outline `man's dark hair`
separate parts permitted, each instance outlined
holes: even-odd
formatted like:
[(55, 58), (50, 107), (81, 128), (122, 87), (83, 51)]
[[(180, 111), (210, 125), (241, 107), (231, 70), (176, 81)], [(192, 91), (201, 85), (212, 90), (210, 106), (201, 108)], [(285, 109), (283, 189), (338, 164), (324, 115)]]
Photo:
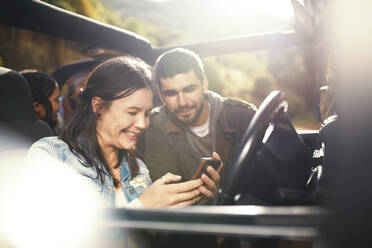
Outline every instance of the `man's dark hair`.
[(52, 111), (52, 107), (50, 102), (48, 98), (51, 96), (57, 85), (57, 81), (51, 76), (45, 73), (34, 70), (25, 70), (20, 72), (27, 81), (29, 83), (34, 102), (37, 102), (43, 105), (46, 111), (45, 120), (53, 129), (57, 123), (53, 120)]
[[(139, 59), (131, 57), (117, 57), (106, 61), (94, 68), (89, 74), (83, 86), (84, 90), (80, 94), (77, 108), (70, 120), (61, 133), (60, 138), (68, 144), (73, 153), (87, 163), (87, 165), (95, 168), (97, 172), (97, 178), (104, 184), (104, 174), (108, 173), (112, 176), (111, 171), (105, 159), (97, 139), (96, 126), (97, 121), (100, 116), (100, 111), (93, 112), (91, 101), (95, 97), (100, 97), (103, 101), (101, 108), (108, 108), (114, 100), (127, 97), (136, 91), (143, 88), (148, 88), (152, 90), (151, 84), (152, 80), (152, 73), (150, 68), (146, 63)], [(119, 160), (117, 166), (121, 164), (125, 155), (130, 168), (132, 179), (138, 174), (139, 167), (134, 155), (134, 150), (124, 150), (119, 152)], [(116, 187), (120, 182), (114, 181)]]
[(202, 82), (203, 78), (205, 74), (203, 64), (199, 56), (195, 53), (193, 51), (182, 48), (176, 48), (166, 52), (159, 56), (155, 64), (154, 69), (155, 82), (161, 87), (160, 78), (171, 78), (181, 73), (186, 73), (193, 70), (197, 78)]

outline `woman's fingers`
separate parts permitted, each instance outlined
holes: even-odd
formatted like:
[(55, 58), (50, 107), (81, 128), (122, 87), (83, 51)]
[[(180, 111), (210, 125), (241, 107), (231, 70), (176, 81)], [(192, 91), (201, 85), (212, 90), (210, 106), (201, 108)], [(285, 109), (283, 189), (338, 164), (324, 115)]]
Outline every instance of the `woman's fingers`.
[(203, 184), (203, 181), (200, 179), (194, 179), (196, 180), (191, 180), (186, 182), (171, 184), (166, 185), (168, 189), (171, 193), (179, 193), (191, 191), (198, 188), (199, 187)]
[(200, 186), (202, 187), (199, 187), (199, 192), (205, 197), (209, 199), (214, 197), (215, 192), (211, 190), (204, 186)]
[(181, 203), (185, 203), (187, 205), (192, 205), (188, 203), (196, 200), (194, 200), (200, 193), (199, 189), (194, 189), (194, 190), (186, 192), (180, 193), (169, 193), (166, 197), (166, 198), (165, 202), (170, 206), (177, 205), (177, 206), (181, 204)]
[(180, 182), (182, 179), (182, 177), (178, 175), (173, 175), (173, 173), (169, 179), (168, 178), (168, 183), (173, 183)]
[(194, 199), (186, 201), (182, 202), (179, 202), (169, 207), (172, 208), (176, 208), (185, 207), (193, 205), (195, 201), (194, 200)]
[(163, 185), (171, 183), (175, 183), (181, 181), (182, 177), (178, 175), (174, 175), (174, 174), (167, 172), (169, 173), (167, 173), (155, 181), (154, 183), (158, 184)]
[(165, 206), (179, 207), (192, 205), (206, 197), (213, 197), (214, 194), (203, 186), (202, 190), (199, 189), (204, 183), (213, 188), (215, 185), (213, 181), (205, 175), (203, 176), (208, 178), (204, 180), (200, 179), (191, 180), (186, 182), (178, 183), (181, 179), (181, 177), (170, 173), (168, 173), (163, 176), (157, 180), (145, 191), (140, 198), (144, 206), (158, 207)]
[(176, 208), (189, 206), (193, 205), (197, 205), (203, 198), (200, 196), (198, 196), (192, 199), (187, 201), (179, 202), (171, 206), (171, 207)]
[(194, 200), (200, 193), (198, 189), (195, 189), (195, 190), (187, 192), (181, 193), (175, 195), (174, 198), (173, 204), (176, 204), (181, 202), (190, 201), (194, 201)]

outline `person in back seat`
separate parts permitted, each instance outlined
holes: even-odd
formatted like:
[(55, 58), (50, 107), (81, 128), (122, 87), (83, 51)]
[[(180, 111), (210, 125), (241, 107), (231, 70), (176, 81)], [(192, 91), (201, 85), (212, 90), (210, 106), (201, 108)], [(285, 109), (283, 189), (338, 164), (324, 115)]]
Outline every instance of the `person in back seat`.
[(25, 70), (20, 72), (28, 82), (30, 86), (33, 98), (33, 104), (37, 118), (44, 121), (48, 123), (51, 128), (55, 131), (57, 124), (57, 113), (61, 105), (59, 98), (60, 92), (59, 87), (56, 80), (51, 76), (45, 73), (34, 70)]

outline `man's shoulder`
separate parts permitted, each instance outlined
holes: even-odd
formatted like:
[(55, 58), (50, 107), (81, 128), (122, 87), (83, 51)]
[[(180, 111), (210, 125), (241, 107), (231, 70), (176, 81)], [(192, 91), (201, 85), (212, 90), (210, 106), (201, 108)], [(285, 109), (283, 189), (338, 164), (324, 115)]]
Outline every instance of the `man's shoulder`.
[(229, 110), (241, 110), (255, 112), (257, 111), (257, 109), (255, 105), (247, 102), (243, 100), (234, 99), (232, 98), (224, 97), (217, 93), (212, 91), (208, 91), (208, 98), (212, 100), (210, 101), (218, 102), (222, 103), (223, 108)]
[(158, 106), (160, 107), (156, 107), (151, 111), (150, 118), (150, 127), (158, 129), (164, 129), (169, 119), (168, 115), (164, 106)]
[(241, 100), (232, 99), (230, 98), (226, 98), (224, 102), (224, 106), (223, 108), (224, 116), (226, 116), (227, 121), (231, 127), (234, 127), (239, 129), (242, 128), (244, 129), (246, 127), (253, 117), (257, 110), (255, 106), (255, 105), (249, 103)]
[(257, 109), (255, 105), (247, 102), (243, 100), (239, 100), (230, 98), (224, 98), (223, 104), (224, 102), (224, 107), (227, 111), (231, 110), (240, 111), (238, 110), (251, 112), (253, 113), (257, 111)]

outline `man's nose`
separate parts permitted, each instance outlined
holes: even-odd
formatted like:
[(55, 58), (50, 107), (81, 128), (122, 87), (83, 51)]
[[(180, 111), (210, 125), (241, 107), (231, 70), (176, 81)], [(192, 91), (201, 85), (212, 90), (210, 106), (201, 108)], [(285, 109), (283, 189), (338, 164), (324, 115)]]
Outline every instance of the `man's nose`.
[(179, 93), (178, 96), (178, 104), (179, 106), (183, 106), (187, 105), (187, 100), (184, 94), (183, 93)]

